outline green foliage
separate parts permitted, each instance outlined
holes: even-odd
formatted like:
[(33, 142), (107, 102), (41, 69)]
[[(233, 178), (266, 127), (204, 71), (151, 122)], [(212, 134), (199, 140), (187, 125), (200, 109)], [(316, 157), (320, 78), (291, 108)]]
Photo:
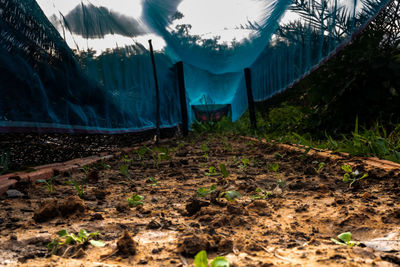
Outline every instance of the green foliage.
[(352, 234), (349, 232), (345, 232), (340, 234), (337, 236), (337, 238), (342, 241), (339, 241), (338, 240), (331, 238), (331, 239), (335, 244), (349, 246), (349, 247), (358, 246), (360, 244), (359, 242), (351, 241)]
[(159, 164), (163, 161), (171, 159), (171, 156), (169, 155), (170, 151), (169, 151), (168, 147), (154, 147), (152, 151), (153, 165), (154, 167), (159, 168)]
[(85, 165), (81, 167), (80, 170), (82, 170), (85, 174), (87, 177), (90, 171), (90, 166), (89, 165)]
[(157, 186), (160, 182), (156, 180), (156, 179), (152, 177), (148, 177), (147, 181), (152, 185), (150, 186)]
[(2, 151), (0, 155), (0, 174), (4, 174), (8, 172), (9, 168), (9, 152), (4, 152)]
[(129, 174), (129, 166), (126, 164), (124, 164), (120, 166), (120, 173), (124, 176), (128, 176)]
[(219, 194), (218, 198), (220, 199), (222, 197), (226, 199), (228, 201), (235, 201), (236, 199), (240, 199), (242, 196), (239, 192), (235, 191), (231, 190), (233, 191), (224, 191)]
[(241, 161), (243, 165), (243, 168), (246, 168), (250, 162), (251, 161), (247, 158), (242, 158)]
[(368, 177), (368, 174), (366, 173), (362, 174), (357, 170), (353, 171), (352, 167), (349, 165), (345, 165), (347, 164), (343, 165), (342, 164), (341, 168), (345, 173), (342, 180), (343, 180), (343, 182), (349, 183), (349, 187), (350, 187), (356, 182)]
[(219, 167), (221, 171), (221, 174), (222, 172), (224, 178), (227, 178), (229, 175), (229, 173), (225, 165), (224, 164), (220, 164)]
[(214, 193), (217, 189), (216, 185), (212, 184), (214, 185), (211, 185), (209, 189), (208, 189), (204, 187), (199, 188), (197, 191), (198, 196), (203, 197), (207, 196), (206, 195)]
[[(208, 264), (207, 254), (206, 251), (202, 250), (196, 254), (194, 261), (195, 266), (198, 267), (206, 267), (210, 266)], [(229, 263), (226, 259), (225, 257), (218, 256), (211, 261), (211, 267), (229, 267)]]
[(256, 194), (251, 196), (252, 199), (266, 199), (273, 195), (273, 193), (268, 191), (266, 191), (260, 188), (257, 188), (256, 190)]
[(326, 164), (324, 162), (320, 162), (316, 161), (312, 163), (317, 164), (318, 164), (317, 167), (313, 167), (316, 172), (316, 173), (320, 173), (322, 171)]
[(128, 203), (130, 207), (135, 207), (140, 205), (144, 205), (145, 204), (141, 201), (144, 200), (144, 197), (135, 193), (129, 198), (128, 199)]
[(98, 240), (93, 240), (92, 238), (99, 235), (99, 233), (97, 232), (88, 233), (85, 229), (80, 230), (80, 231), (77, 235), (68, 233), (67, 230), (64, 229), (58, 232), (58, 237), (54, 239), (47, 246), (49, 250), (53, 254), (57, 253), (58, 249), (62, 246), (66, 245), (81, 244), (89, 243), (94, 246), (97, 247), (104, 247), (105, 245), (106, 244), (102, 241)]
[(143, 146), (141, 147), (135, 151), (136, 154), (139, 161), (142, 161), (144, 157), (147, 153), (151, 152), (151, 151), (147, 146)]
[(71, 176), (73, 175), (70, 175), (70, 180), (66, 183), (68, 184), (72, 184), (74, 187), (79, 197), (83, 197), (82, 196), (84, 192), (83, 187), (83, 185), (79, 185), (77, 181)]
[(44, 183), (45, 185), (45, 187), (43, 187), (48, 189), (50, 194), (53, 194), (54, 192), (54, 184), (55, 180), (60, 176), (56, 175), (58, 176), (53, 176), (53, 177), (47, 180), (43, 179), (40, 179), (35, 182), (40, 183)]

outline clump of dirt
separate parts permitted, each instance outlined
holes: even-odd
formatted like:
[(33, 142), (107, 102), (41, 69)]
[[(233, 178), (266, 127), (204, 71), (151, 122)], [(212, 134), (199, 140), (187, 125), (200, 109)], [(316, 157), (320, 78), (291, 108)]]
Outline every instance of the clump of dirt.
[(202, 250), (210, 250), (211, 246), (211, 237), (208, 235), (193, 234), (189, 234), (188, 236), (183, 237), (178, 246), (178, 251), (180, 251), (183, 255), (188, 256), (193, 256)]
[(73, 214), (84, 213), (86, 209), (86, 206), (83, 200), (77, 196), (71, 196), (64, 200), (58, 201), (55, 199), (51, 199), (44, 202), (42, 206), (34, 212), (33, 219), (37, 222), (45, 222), (60, 216), (67, 217)]
[(192, 197), (192, 198), (188, 200), (186, 206), (186, 210), (188, 214), (188, 216), (191, 216), (195, 214), (201, 210), (201, 208), (209, 205), (209, 203), (204, 201), (199, 200), (197, 197)]
[(137, 252), (137, 243), (133, 240), (131, 236), (127, 230), (125, 230), (123, 235), (122, 236), (117, 242), (117, 247), (119, 254), (124, 255), (132, 256), (136, 254)]

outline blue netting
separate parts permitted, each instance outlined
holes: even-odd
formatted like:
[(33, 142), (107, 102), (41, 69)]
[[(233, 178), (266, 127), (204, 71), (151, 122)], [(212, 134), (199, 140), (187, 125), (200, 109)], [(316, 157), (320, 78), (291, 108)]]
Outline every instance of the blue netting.
[[(248, 108), (243, 69), (247, 67), (251, 69), (254, 99), (258, 101), (266, 99), (290, 86), (321, 64), (359, 32), (390, 0), (308, 0), (251, 0), (243, 1), (246, 5), (256, 7), (258, 14), (244, 23), (239, 20), (234, 30), (246, 34), (243, 39), (221, 40), (217, 37), (221, 32), (214, 31), (209, 37), (191, 32), (191, 26), (180, 22), (183, 16), (190, 19), (190, 15), (178, 13), (183, 2), (192, 0), (145, 0), (141, 1), (116, 0), (110, 5), (112, 1), (100, 0), (92, 1), (68, 0), (0, 0), (0, 131), (32, 130), (47, 131), (59, 130), (116, 133), (154, 128), (156, 124), (156, 102), (155, 85), (150, 57), (147, 47), (147, 38), (160, 47), (155, 54), (160, 92), (160, 105), (161, 127), (169, 127), (179, 124), (181, 120), (177, 76), (175, 63), (183, 60), (188, 111), (192, 105), (211, 104), (231, 104), (233, 120), (237, 119)], [(225, 1), (226, 5), (220, 14), (222, 20), (229, 15), (231, 2)], [(204, 24), (208, 19), (205, 12)]]

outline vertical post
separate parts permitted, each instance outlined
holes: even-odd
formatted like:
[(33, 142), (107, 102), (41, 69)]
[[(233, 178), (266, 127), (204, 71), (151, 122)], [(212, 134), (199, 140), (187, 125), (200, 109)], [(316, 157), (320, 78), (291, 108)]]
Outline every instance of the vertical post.
[(255, 130), (257, 129), (256, 119), (254, 101), (252, 91), (251, 77), (251, 73), (249, 68), (245, 68), (244, 70), (246, 83), (247, 94), (248, 100), (248, 104), (250, 120), (252, 129)]
[(156, 68), (154, 54), (152, 43), (152, 40), (149, 40), (150, 52), (151, 59), (152, 63), (153, 72), (155, 84), (156, 94), (156, 134), (155, 139), (156, 137), (156, 143), (158, 143), (160, 139), (160, 99), (158, 82)]
[(188, 115), (186, 99), (185, 84), (184, 77), (183, 62), (181, 61), (177, 63), (177, 68), (178, 82), (180, 98), (181, 111), (182, 121), (182, 128), (183, 136), (187, 136), (189, 131), (188, 119)]

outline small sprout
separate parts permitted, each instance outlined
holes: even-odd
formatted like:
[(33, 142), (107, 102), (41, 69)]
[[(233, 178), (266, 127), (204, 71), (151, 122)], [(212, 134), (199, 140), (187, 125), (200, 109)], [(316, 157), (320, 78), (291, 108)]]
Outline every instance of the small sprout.
[(236, 165), (238, 165), (239, 162), (237, 157), (235, 156), (233, 156), (233, 163)]
[(353, 171), (352, 167), (350, 165), (346, 165), (346, 164), (341, 166), (342, 170), (345, 171), (342, 181), (346, 183), (349, 182), (350, 182), (349, 187), (350, 187), (356, 182), (368, 177), (368, 173), (360, 174), (358, 170)]
[(122, 161), (127, 164), (131, 164), (133, 161), (134, 160), (130, 159), (128, 155), (124, 155), (122, 158)]
[(147, 180), (151, 185), (152, 186), (157, 186), (160, 182), (156, 180), (156, 179), (152, 177), (148, 177), (148, 180)]
[[(210, 266), (208, 264), (207, 254), (206, 251), (203, 250), (196, 254), (194, 261), (195, 267), (206, 267)], [(229, 267), (229, 263), (227, 259), (224, 257), (218, 256), (211, 261), (211, 267)]]
[(269, 168), (270, 170), (277, 173), (279, 169), (279, 164), (277, 163), (273, 163)]
[(143, 160), (144, 156), (150, 151), (152, 151), (146, 146), (144, 146), (140, 148), (135, 151), (137, 155), (137, 157), (139, 161)]
[(226, 166), (224, 164), (220, 164), (219, 167), (221, 171), (221, 174), (222, 172), (224, 178), (227, 178), (229, 176), (229, 172), (227, 170)]
[(47, 188), (48, 189), (50, 194), (53, 194), (54, 192), (54, 181), (60, 176), (56, 175), (58, 176), (55, 176), (47, 180), (41, 179), (40, 179), (35, 182), (39, 183), (43, 183), (45, 184), (45, 188)]
[(77, 181), (70, 175), (70, 179), (67, 183), (67, 184), (74, 185), (74, 187), (79, 197), (81, 197), (82, 196), (84, 192), (83, 189), (83, 185), (79, 185)]
[(92, 237), (97, 236), (100, 234), (97, 232), (88, 233), (85, 229), (80, 230), (80, 231), (77, 235), (68, 233), (67, 230), (64, 229), (58, 232), (58, 237), (56, 238), (46, 246), (48, 247), (52, 254), (58, 253), (57, 252), (60, 246), (66, 245), (81, 244), (89, 243), (94, 246), (97, 247), (104, 247), (105, 245), (104, 241), (99, 240), (95, 240), (91, 239)]
[(338, 239), (342, 241), (339, 241), (335, 239), (331, 238), (332, 239), (330, 240), (339, 245), (343, 245), (351, 247), (356, 246), (357, 246), (361, 243), (355, 241), (351, 241), (352, 234), (349, 232), (344, 232), (337, 236)]
[(251, 161), (247, 158), (243, 158), (241, 159), (243, 166), (243, 168), (246, 168), (247, 166), (250, 162)]
[(252, 199), (266, 199), (273, 195), (273, 193), (268, 191), (266, 191), (260, 188), (257, 188), (256, 190), (256, 194), (251, 196)]
[(107, 164), (105, 160), (101, 160), (99, 163), (99, 165), (100, 165), (102, 169), (106, 170), (110, 170), (111, 168), (112, 167), (108, 164)]
[(317, 173), (319, 174), (325, 166), (326, 164), (324, 162), (320, 162), (318, 163), (318, 161), (316, 161), (312, 162), (319, 165), (316, 167), (318, 168), (313, 167), (316, 172)]
[(207, 176), (215, 176), (220, 175), (218, 174), (220, 173), (216, 172), (216, 168), (214, 166), (210, 166), (207, 173), (206, 171), (205, 174)]
[(209, 189), (208, 189), (204, 187), (199, 188), (197, 191), (198, 196), (203, 197), (204, 197), (209, 194), (211, 194), (215, 192), (217, 188), (215, 184), (211, 185)]
[(286, 181), (283, 180), (279, 178), (277, 182), (277, 184), (280, 188), (284, 188), (286, 185)]
[(242, 196), (239, 192), (235, 191), (224, 191), (222, 192), (221, 192), (218, 198), (224, 197), (227, 201), (234, 201), (238, 198), (239, 200)]
[(141, 205), (143, 206), (145, 204), (141, 201), (145, 198), (144, 197), (135, 193), (131, 196), (133, 197), (128, 198), (128, 203), (130, 207), (135, 207)]
[(125, 176), (128, 176), (129, 174), (129, 166), (126, 164), (124, 164), (120, 166), (120, 173)]
[(9, 168), (9, 164), (10, 160), (9, 152), (4, 152), (2, 151), (0, 155), (0, 174), (4, 174), (8, 172)]
[(85, 165), (81, 167), (80, 170), (82, 170), (85, 174), (87, 177), (90, 171), (90, 167), (87, 165)]

